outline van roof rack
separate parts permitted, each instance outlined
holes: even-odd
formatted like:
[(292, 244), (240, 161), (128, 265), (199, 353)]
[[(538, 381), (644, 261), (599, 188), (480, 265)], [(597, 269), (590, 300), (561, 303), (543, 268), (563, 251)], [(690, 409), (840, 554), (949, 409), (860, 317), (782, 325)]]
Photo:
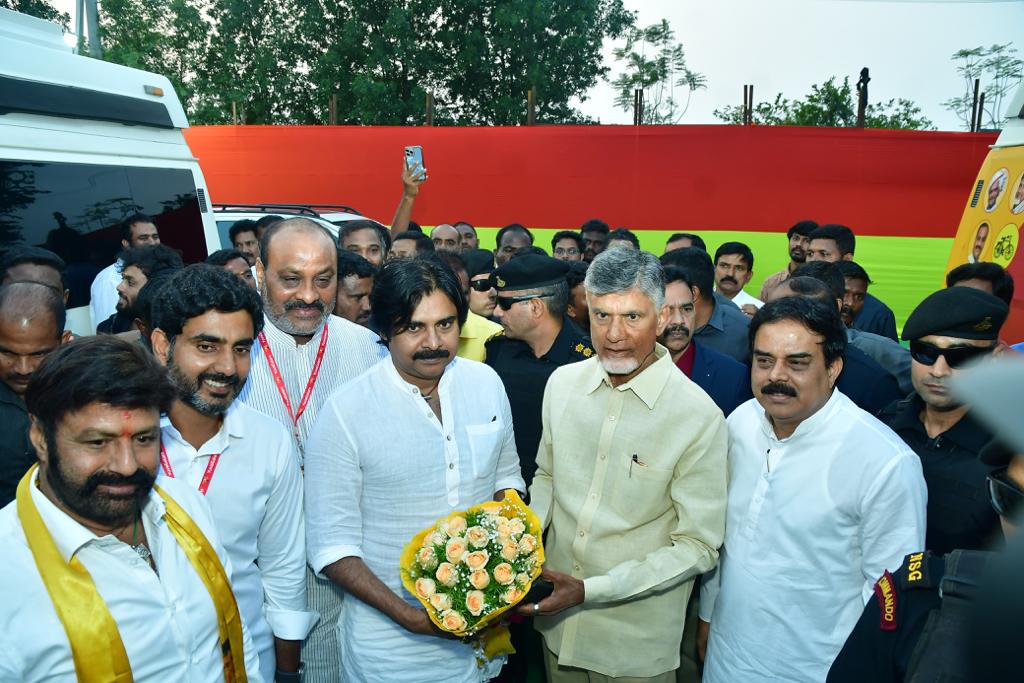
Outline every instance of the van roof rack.
[(306, 205), (312, 209), (317, 210), (325, 209), (327, 210), (348, 213), (362, 216), (363, 214), (359, 210), (347, 205), (323, 204), (315, 203)]
[(213, 203), (214, 212), (235, 211), (245, 211), (265, 213), (271, 214), (276, 213), (293, 213), (318, 217), (321, 215), (308, 205), (288, 204), (249, 204), (227, 203)]

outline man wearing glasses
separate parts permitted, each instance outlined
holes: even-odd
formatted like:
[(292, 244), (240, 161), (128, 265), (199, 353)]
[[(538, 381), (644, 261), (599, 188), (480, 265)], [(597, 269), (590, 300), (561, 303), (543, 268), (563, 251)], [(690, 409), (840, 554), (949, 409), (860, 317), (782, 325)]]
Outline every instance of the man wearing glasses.
[[(861, 616), (829, 672), (827, 683), (896, 683), (913, 680), (991, 680), (970, 669), (972, 663), (965, 645), (975, 624), (970, 618), (983, 589), (990, 599), (995, 589), (986, 564), (996, 553), (985, 551), (955, 550), (946, 556), (926, 551), (909, 554), (898, 571), (882, 576), (876, 585), (874, 598), (869, 600)], [(993, 469), (986, 479), (989, 499), (1007, 537), (1016, 535), (1024, 505), (1024, 411), (1019, 400), (1019, 389), (1024, 379), (1024, 362), (1008, 358), (971, 370), (953, 383), (954, 394), (971, 403), (976, 414), (997, 431), (998, 437), (986, 445), (979, 454), (980, 461)]]
[(878, 417), (897, 433), (920, 457), (928, 490), (926, 548), (938, 554), (948, 553), (955, 549), (980, 549), (988, 547), (1000, 535), (999, 518), (990, 505), (986, 477), (993, 469), (979, 460), (978, 454), (992, 438), (992, 433), (973, 418), (970, 407), (951, 394), (949, 385), (969, 362), (1002, 351), (997, 338), (1008, 313), (1008, 305), (999, 299), (982, 291), (964, 287), (954, 287), (937, 291), (925, 299), (911, 314), (903, 330), (903, 340), (909, 341), (912, 358), (911, 377), (915, 392), (905, 399), (891, 404)]
[(582, 261), (584, 251), (583, 240), (579, 233), (567, 230), (556, 233), (552, 239), (552, 253), (554, 257), (559, 260), (570, 262)]

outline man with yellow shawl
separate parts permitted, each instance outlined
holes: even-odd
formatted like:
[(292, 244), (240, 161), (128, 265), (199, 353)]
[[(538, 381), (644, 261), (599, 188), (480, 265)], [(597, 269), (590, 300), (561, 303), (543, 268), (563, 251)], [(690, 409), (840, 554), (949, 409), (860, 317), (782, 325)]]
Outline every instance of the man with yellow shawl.
[(153, 486), (160, 453), (160, 416), (175, 396), (163, 369), (143, 347), (108, 336), (77, 340), (49, 356), (34, 375), (25, 396), (32, 422), (29, 435), (40, 460), (19, 483), (16, 500), (0, 512), (0, 680), (105, 682), (164, 681), (261, 681), (255, 649), (241, 620), (230, 583), (231, 570), (203, 499), (189, 486), (174, 480)]

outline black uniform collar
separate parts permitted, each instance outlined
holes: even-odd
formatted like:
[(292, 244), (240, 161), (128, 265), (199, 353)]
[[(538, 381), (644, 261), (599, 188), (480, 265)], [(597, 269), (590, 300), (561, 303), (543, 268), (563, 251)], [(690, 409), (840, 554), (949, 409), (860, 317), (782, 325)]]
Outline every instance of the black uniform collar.
[(28, 412), (23, 400), (4, 382), (0, 381), (0, 403), (4, 403), (12, 405), (24, 412)]
[[(992, 434), (980, 425), (968, 412), (951, 428), (939, 435), (945, 440), (949, 440), (966, 450), (977, 453), (991, 440)], [(921, 412), (925, 409), (925, 403), (916, 392), (897, 404), (897, 412), (889, 425), (895, 432), (906, 431), (918, 432), (925, 441), (929, 438), (920, 417)]]

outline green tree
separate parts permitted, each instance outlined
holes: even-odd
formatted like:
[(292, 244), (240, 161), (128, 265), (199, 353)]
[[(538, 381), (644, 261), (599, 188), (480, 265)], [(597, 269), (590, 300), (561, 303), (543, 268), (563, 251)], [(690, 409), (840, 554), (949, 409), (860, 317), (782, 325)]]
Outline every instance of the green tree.
[(571, 101), (583, 97), (608, 71), (601, 61), (603, 38), (620, 36), (634, 19), (619, 0), (382, 0), (372, 3), (325, 0), (305, 14), (305, 34), (331, 35), (332, 40), (310, 42), (306, 56), (316, 100), (307, 101), (306, 118), (325, 122), (329, 94), (338, 94), (340, 123), (403, 124), (422, 121), (427, 92), (435, 94), (437, 122), (460, 125), (514, 125), (525, 121), (527, 92), (535, 87), (538, 120), (549, 124), (583, 120)]
[(985, 93), (985, 105), (982, 114), (982, 128), (1000, 129), (1005, 121), (1002, 112), (1004, 100), (1021, 82), (1024, 77), (1024, 61), (1016, 57), (1017, 50), (1010, 43), (993, 45), (989, 48), (979, 47), (959, 50), (950, 57), (957, 65), (956, 69), (963, 79), (965, 91), (963, 95), (943, 101), (943, 107), (956, 113), (963, 123), (965, 129), (970, 129), (973, 106), (974, 80), (981, 79), (980, 91)]
[[(664, 18), (661, 22), (642, 28), (633, 27), (627, 32), (624, 46), (615, 48), (613, 53), (616, 61), (625, 63), (625, 70), (612, 83), (617, 94), (615, 100), (616, 106), (627, 111), (634, 108), (634, 91), (641, 88), (644, 93), (643, 124), (677, 124), (686, 113), (693, 93), (699, 89), (706, 89), (707, 83), (705, 76), (688, 68), (683, 47), (675, 38), (675, 33)], [(685, 92), (685, 101), (680, 102), (677, 95), (679, 88)]]
[[(836, 76), (821, 84), (812, 85), (810, 93), (802, 100), (789, 100), (780, 93), (770, 102), (762, 102), (755, 105), (752, 114), (753, 123), (761, 125), (778, 125), (844, 127), (856, 126), (856, 93), (845, 76), (841, 84), (836, 84)], [(903, 98), (895, 98), (884, 102), (869, 104), (865, 113), (865, 128), (914, 129), (934, 129), (933, 123), (922, 115), (921, 108), (911, 101)], [(717, 118), (728, 123), (743, 124), (743, 108), (738, 106), (728, 106), (713, 113)]]
[(57, 23), (63, 28), (65, 32), (69, 31), (70, 21), (70, 17), (68, 13), (57, 10), (51, 3), (46, 0), (0, 0), (0, 7), (12, 10)]
[(197, 71), (197, 57), (201, 57), (208, 48), (210, 28), (203, 16), (208, 7), (199, 0), (171, 0), (166, 4), (154, 3), (147, 0), (104, 0), (100, 14), (100, 33), (104, 59), (127, 66), (163, 74), (170, 79), (186, 111), (192, 113), (199, 102), (199, 75)]

